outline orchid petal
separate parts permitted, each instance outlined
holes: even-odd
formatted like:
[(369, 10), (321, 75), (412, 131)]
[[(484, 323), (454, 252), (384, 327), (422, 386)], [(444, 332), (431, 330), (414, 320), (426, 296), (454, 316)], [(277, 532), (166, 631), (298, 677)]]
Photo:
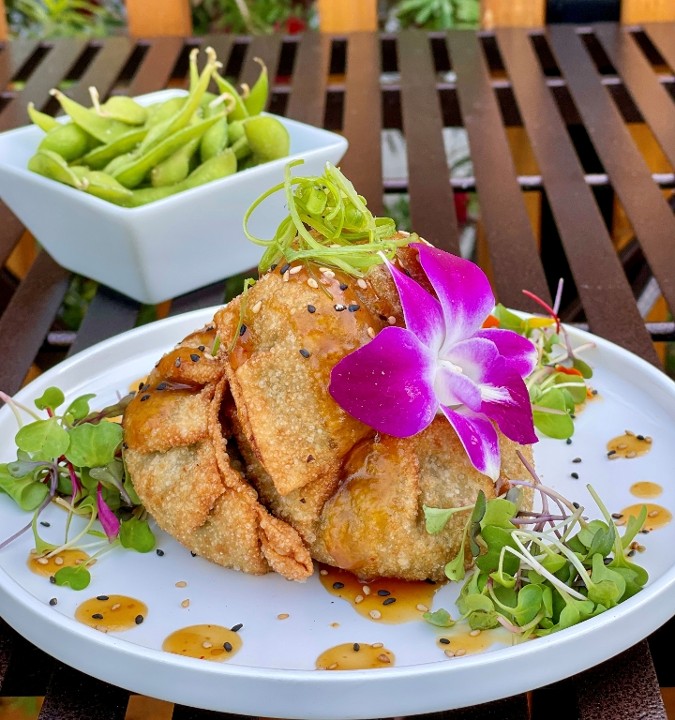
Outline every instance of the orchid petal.
[(457, 411), (442, 405), (441, 409), (456, 432), (471, 461), (475, 468), (495, 481), (498, 479), (500, 471), (500, 453), (497, 433), (491, 421), (481, 416), (466, 410)]
[(520, 444), (531, 444), (537, 442), (537, 437), (534, 431), (532, 408), (528, 390), (523, 380), (518, 373), (513, 370), (503, 358), (499, 358), (485, 374), (485, 382), (487, 387), (497, 387), (508, 396), (504, 399), (497, 399), (486, 397), (481, 407), (481, 412), (496, 422), (499, 428), (505, 436)]
[(523, 377), (529, 375), (536, 365), (538, 356), (536, 347), (530, 340), (515, 332), (509, 330), (496, 328), (488, 328), (477, 331), (474, 336), (491, 340), (496, 346), (500, 354), (509, 360), (511, 367)]
[(335, 401), (349, 414), (378, 431), (397, 437), (409, 437), (419, 432), (429, 425), (435, 416), (438, 406), (433, 387), (433, 375), (435, 367), (435, 358), (410, 330), (393, 326), (385, 328), (370, 342), (347, 355), (334, 366), (331, 373), (329, 392)]
[(476, 412), (480, 411), (483, 400), (481, 396), (480, 387), (459, 368), (459, 372), (441, 361), (435, 378), (434, 389), (440, 404), (448, 406), (465, 405)]
[(431, 348), (439, 349), (443, 339), (444, 327), (442, 310), (439, 302), (428, 292), (414, 280), (399, 269), (385, 258), (388, 267), (397, 290), (404, 316), (406, 328), (416, 335), (421, 342)]
[(98, 518), (107, 536), (110, 541), (114, 540), (118, 535), (120, 527), (120, 522), (116, 516), (106, 503), (103, 497), (101, 484), (99, 483), (97, 487), (96, 502), (98, 514)]
[(483, 383), (486, 371), (499, 357), (498, 349), (490, 340), (472, 337), (458, 342), (450, 349), (445, 359), (462, 368), (463, 372), (476, 383)]
[(446, 336), (442, 352), (458, 341), (471, 336), (480, 329), (485, 319), (494, 307), (494, 297), (487, 277), (479, 267), (471, 262), (422, 243), (416, 243), (411, 246), (418, 248), (420, 264), (432, 285), (440, 302), (444, 318)]

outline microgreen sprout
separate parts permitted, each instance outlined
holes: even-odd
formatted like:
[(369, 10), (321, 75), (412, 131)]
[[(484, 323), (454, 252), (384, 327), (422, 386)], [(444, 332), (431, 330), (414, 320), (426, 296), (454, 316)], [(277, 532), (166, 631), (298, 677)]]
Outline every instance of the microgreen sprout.
[[(629, 560), (628, 552), (632, 541), (644, 524), (648, 513), (644, 506), (637, 517), (630, 517), (622, 536), (593, 487), (587, 486), (604, 519), (587, 520), (583, 507), (568, 500), (555, 490), (542, 484), (532, 467), (519, 455), (532, 480), (511, 481), (511, 488), (501, 496), (488, 500), (481, 491), (474, 506), (450, 509), (424, 507), (427, 531), (438, 534), (455, 512), (469, 512), (458, 553), (445, 567), (445, 575), (452, 580), (465, 580), (457, 602), (459, 613), (472, 629), (485, 629), (502, 626), (524, 639), (549, 634), (599, 614), (639, 592), (648, 580), (647, 571)], [(539, 498), (540, 512), (520, 511), (519, 500), (526, 487)], [(437, 610), (424, 616), (430, 624), (448, 626), (456, 621), (445, 610)], [(473, 569), (467, 574), (465, 569), (467, 543), (473, 560)]]
[[(357, 193), (352, 184), (336, 167), (327, 162), (322, 176), (292, 177), (290, 170), (304, 161), (296, 160), (287, 164), (283, 182), (268, 190), (251, 205), (244, 218), (244, 231), (249, 240), (266, 248), (259, 264), (259, 272), (264, 273), (273, 265), (283, 261), (291, 263), (295, 261), (311, 262), (341, 270), (359, 278), (370, 268), (382, 262), (380, 251), (391, 260), (397, 248), (408, 245), (417, 236), (395, 237), (396, 227), (393, 219), (374, 216), (367, 207), (365, 199)], [(289, 214), (279, 225), (273, 238), (269, 240), (254, 236), (248, 227), (250, 216), (266, 198), (279, 191), (284, 191)]]
[[(100, 410), (90, 410), (90, 401), (96, 396), (89, 394), (78, 396), (59, 414), (59, 410), (65, 403), (64, 394), (58, 388), (50, 387), (33, 403), (46, 417), (21, 405), (5, 394), (0, 396), (11, 408), (20, 427), (15, 437), (17, 452), (16, 461), (0, 464), (0, 491), (10, 496), (22, 510), (33, 513), (32, 522), (0, 543), (0, 549), (8, 545), (27, 530), (32, 529), (36, 555), (51, 558), (70, 548), (85, 549), (81, 542), (88, 536), (97, 539), (85, 547), (95, 550), (84, 563), (75, 567), (62, 567), (53, 575), (56, 583), (80, 590), (89, 584), (90, 577), (88, 569), (104, 552), (120, 546), (146, 553), (155, 546), (154, 536), (147, 522), (147, 514), (126, 475), (121, 453), (123, 429), (117, 420), (133, 396), (129, 395)], [(64, 540), (55, 546), (40, 536), (38, 517), (50, 503), (66, 510)], [(81, 517), (84, 523), (76, 534), (70, 533), (73, 517)], [(24, 424), (25, 414), (31, 421)], [(103, 531), (96, 529), (97, 521)]]
[(533, 299), (547, 311), (548, 317), (522, 317), (510, 311), (501, 305), (497, 305), (493, 313), (498, 327), (516, 332), (531, 340), (537, 348), (538, 357), (536, 367), (525, 380), (532, 404), (534, 425), (542, 433), (552, 438), (563, 439), (571, 437), (574, 432), (573, 415), (587, 401), (589, 390), (586, 381), (592, 377), (592, 368), (578, 356), (587, 346), (573, 347), (568, 335), (557, 314), (558, 298), (552, 307), (531, 293), (524, 291), (527, 296)]

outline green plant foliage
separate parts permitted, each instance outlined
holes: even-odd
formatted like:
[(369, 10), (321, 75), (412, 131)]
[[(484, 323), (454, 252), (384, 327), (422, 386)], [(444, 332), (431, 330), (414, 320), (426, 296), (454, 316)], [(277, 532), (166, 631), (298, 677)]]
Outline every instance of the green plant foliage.
[(290, 32), (302, 30), (312, 17), (312, 3), (301, 0), (191, 0), (193, 9), (193, 25), (195, 34), (205, 34), (211, 32), (224, 30), (236, 34), (267, 34), (275, 32)]
[(417, 27), (434, 30), (443, 30), (453, 28), (460, 28), (477, 27), (480, 19), (480, 5), (479, 0), (402, 0), (394, 4), (394, 13), (402, 27)]
[(123, 3), (119, 0), (37, 0), (7, 0), (6, 7), (10, 31), (13, 36), (49, 38), (68, 37), (105, 37), (124, 25)]

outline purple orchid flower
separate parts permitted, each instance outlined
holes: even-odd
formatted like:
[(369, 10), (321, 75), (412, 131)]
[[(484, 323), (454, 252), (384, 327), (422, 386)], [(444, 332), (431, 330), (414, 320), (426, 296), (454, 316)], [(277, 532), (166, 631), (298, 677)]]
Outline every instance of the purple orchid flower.
[(96, 497), (96, 502), (98, 514), (98, 518), (109, 540), (112, 541), (116, 539), (118, 535), (120, 527), (120, 522), (103, 498), (102, 487), (98, 482)]
[(350, 415), (380, 432), (398, 437), (410, 437), (426, 428), (441, 411), (454, 428), (472, 463), (480, 471), (496, 481), (500, 471), (500, 453), (495, 423), (505, 436), (523, 445), (536, 442), (529, 395), (523, 379), (535, 367), (537, 352), (532, 342), (514, 332), (497, 328), (483, 328), (483, 323), (494, 307), (494, 297), (487, 277), (476, 264), (421, 243), (415, 243), (421, 266), (435, 291), (438, 299), (387, 261), (401, 301), (406, 327), (387, 326), (370, 342), (344, 357), (332, 370), (329, 391), (334, 400)]

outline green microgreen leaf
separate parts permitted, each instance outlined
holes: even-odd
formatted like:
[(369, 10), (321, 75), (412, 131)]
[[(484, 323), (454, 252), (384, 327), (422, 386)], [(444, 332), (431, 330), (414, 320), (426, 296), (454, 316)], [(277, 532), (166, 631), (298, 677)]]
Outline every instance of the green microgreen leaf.
[(424, 620), (434, 626), (447, 628), (455, 625), (456, 621), (452, 619), (450, 613), (444, 609), (439, 609), (432, 612), (428, 611), (423, 614)]
[(61, 568), (55, 573), (54, 578), (55, 584), (59, 586), (67, 586), (77, 591), (85, 589), (90, 584), (91, 575), (83, 563), (82, 565), (66, 567)]
[(0, 490), (10, 496), (23, 511), (34, 511), (42, 504), (49, 494), (49, 490), (48, 486), (33, 479), (32, 474), (22, 477), (17, 477), (10, 473), (7, 464), (0, 464)]
[(65, 416), (74, 420), (79, 420), (86, 417), (89, 414), (90, 410), (89, 400), (93, 399), (96, 395), (92, 394), (85, 394), (75, 399), (67, 408), (64, 414)]
[(20, 428), (16, 435), (15, 440), (18, 448), (33, 457), (42, 459), (47, 458), (58, 458), (66, 452), (70, 444), (69, 433), (61, 426), (56, 418), (35, 421)]
[(135, 550), (142, 553), (146, 553), (154, 549), (156, 541), (155, 537), (146, 520), (142, 520), (135, 517), (122, 521), (119, 533), (119, 538), (123, 547)]
[(70, 446), (65, 454), (67, 458), (77, 467), (94, 467), (107, 465), (114, 459), (116, 451), (122, 440), (122, 427), (115, 423), (103, 422), (96, 424), (84, 424), (74, 427), (70, 432)]
[(59, 388), (53, 387), (49, 387), (44, 392), (42, 396), (34, 401), (37, 408), (41, 410), (49, 409), (53, 411), (61, 405), (65, 400), (64, 394)]

